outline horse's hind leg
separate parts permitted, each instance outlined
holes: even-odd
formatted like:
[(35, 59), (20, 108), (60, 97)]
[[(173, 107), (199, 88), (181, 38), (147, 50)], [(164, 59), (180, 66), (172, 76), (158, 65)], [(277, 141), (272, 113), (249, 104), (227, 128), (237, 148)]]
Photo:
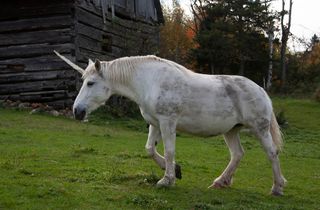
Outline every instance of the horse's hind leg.
[(283, 195), (283, 188), (285, 184), (286, 181), (283, 176), (281, 172), (280, 165), (278, 157), (278, 152), (277, 148), (272, 139), (272, 136), (269, 130), (269, 125), (268, 128), (264, 129), (254, 129), (254, 131), (256, 135), (260, 140), (263, 147), (270, 161), (271, 161), (274, 179), (274, 181), (271, 192), (274, 195)]
[(156, 144), (160, 142), (161, 140), (161, 136), (160, 129), (157, 128), (151, 125), (149, 127), (149, 131), (148, 138), (147, 142), (145, 146), (147, 152), (150, 157), (154, 159), (155, 162), (159, 165), (161, 169), (165, 169), (165, 162), (164, 157), (159, 154), (156, 149)]
[(232, 182), (232, 177), (238, 166), (242, 157), (243, 157), (244, 153), (244, 151), (241, 145), (239, 135), (239, 128), (234, 127), (236, 128), (234, 128), (224, 135), (224, 138), (226, 143), (229, 148), (231, 159), (228, 165), (224, 171), (219, 177), (215, 179), (213, 183), (210, 187), (219, 188), (230, 186)]
[[(149, 131), (147, 143), (146, 143), (145, 147), (148, 154), (160, 167), (161, 169), (165, 170), (166, 166), (164, 157), (159, 154), (156, 149), (156, 144), (160, 142), (161, 140), (161, 134), (160, 129), (152, 125), (149, 126)], [(175, 164), (175, 172), (176, 178), (181, 179), (181, 169), (179, 165), (177, 164)]]

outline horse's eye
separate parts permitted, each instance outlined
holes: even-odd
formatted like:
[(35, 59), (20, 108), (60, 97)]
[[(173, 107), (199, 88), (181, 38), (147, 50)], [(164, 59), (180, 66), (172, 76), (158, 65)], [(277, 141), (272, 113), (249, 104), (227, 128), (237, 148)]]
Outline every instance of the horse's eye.
[(94, 85), (94, 82), (90, 81), (88, 83), (87, 81), (87, 86), (90, 87)]

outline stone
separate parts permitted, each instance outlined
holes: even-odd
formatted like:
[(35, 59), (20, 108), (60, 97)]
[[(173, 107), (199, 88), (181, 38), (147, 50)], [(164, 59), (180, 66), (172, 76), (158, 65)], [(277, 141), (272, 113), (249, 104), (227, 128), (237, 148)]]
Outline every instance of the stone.
[(55, 110), (51, 110), (50, 112), (49, 110), (49, 114), (57, 117), (58, 116), (61, 114), (59, 112)]

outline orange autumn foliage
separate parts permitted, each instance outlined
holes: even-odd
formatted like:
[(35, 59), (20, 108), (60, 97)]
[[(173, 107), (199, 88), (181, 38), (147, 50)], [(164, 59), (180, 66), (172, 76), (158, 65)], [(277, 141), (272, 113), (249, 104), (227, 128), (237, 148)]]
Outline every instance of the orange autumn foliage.
[(187, 66), (188, 62), (190, 65), (190, 51), (195, 45), (193, 40), (195, 35), (195, 33), (192, 28), (192, 23), (184, 13), (183, 9), (177, 4), (171, 9), (165, 6), (163, 9), (165, 21), (164, 25), (160, 29), (160, 40), (159, 55), (164, 58), (177, 62), (183, 65)]

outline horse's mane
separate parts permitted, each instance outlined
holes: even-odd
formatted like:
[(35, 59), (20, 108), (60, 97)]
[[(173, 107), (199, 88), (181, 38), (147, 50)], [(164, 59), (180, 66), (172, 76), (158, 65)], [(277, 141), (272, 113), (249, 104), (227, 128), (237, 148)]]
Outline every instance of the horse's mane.
[[(172, 70), (185, 71), (189, 71), (189, 70), (182, 66), (172, 61), (167, 60), (153, 55), (148, 55), (146, 56), (140, 56), (124, 57), (116, 59), (111, 61), (105, 62), (101, 62), (101, 69), (103, 76), (113, 82), (118, 82), (123, 84), (128, 82), (132, 77), (135, 72), (136, 72), (139, 65), (143, 65), (144, 62), (153, 61), (164, 63), (165, 63), (173, 67)], [(93, 73), (94, 67), (84, 74), (89, 74)]]

